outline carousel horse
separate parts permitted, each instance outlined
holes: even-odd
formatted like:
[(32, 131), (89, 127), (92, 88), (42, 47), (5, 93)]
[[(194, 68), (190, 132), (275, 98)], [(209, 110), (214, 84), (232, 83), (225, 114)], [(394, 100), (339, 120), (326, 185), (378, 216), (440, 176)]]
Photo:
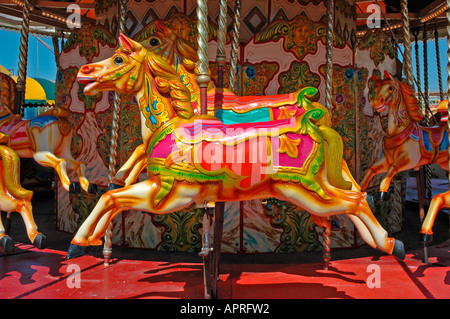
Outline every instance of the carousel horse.
[(386, 134), (383, 140), (383, 157), (368, 168), (360, 184), (362, 191), (366, 189), (372, 177), (381, 173), (386, 173), (380, 185), (381, 199), (385, 199), (392, 179), (398, 172), (410, 170), (419, 170), (421, 166), (435, 163), (440, 165), (444, 170), (448, 171), (449, 165), (449, 159), (448, 148), (449, 144), (447, 123), (441, 122), (438, 126), (428, 127), (421, 126), (419, 122), (424, 118), (414, 94), (414, 90), (409, 86), (393, 78), (389, 73), (385, 71), (385, 79), (381, 80), (375, 76), (375, 97), (371, 100), (371, 104), (374, 109), (375, 113), (381, 113), (388, 108), (388, 121)]
[[(21, 216), (25, 224), (29, 240), (38, 248), (43, 250), (47, 245), (47, 239), (45, 235), (39, 233), (32, 214), (32, 209), (31, 200), (33, 195), (33, 191), (25, 190), (20, 183), (20, 159), (14, 150), (4, 145), (0, 145), (0, 210), (7, 212), (18, 212)], [(0, 250), (6, 253), (11, 253), (14, 249), (14, 241), (5, 232), (2, 221), (0, 216)]]
[(124, 209), (134, 209), (160, 214), (166, 214), (197, 205), (202, 207), (214, 202), (239, 201), (272, 197), (291, 202), (323, 221), (328, 215), (345, 214), (355, 224), (364, 240), (373, 247), (400, 258), (404, 258), (404, 247), (401, 241), (389, 237), (372, 213), (363, 193), (359, 189), (343, 159), (343, 142), (338, 133), (328, 126), (315, 124), (324, 116), (325, 110), (311, 109), (298, 116), (266, 122), (226, 125), (212, 115), (194, 115), (190, 92), (182, 82), (178, 73), (162, 58), (145, 49), (142, 45), (120, 34), (120, 46), (112, 57), (103, 61), (83, 66), (78, 73), (78, 82), (85, 83), (84, 94), (95, 94), (101, 91), (114, 91), (135, 95), (140, 106), (143, 143), (146, 152), (147, 180), (118, 189), (110, 190), (102, 195), (93, 210), (80, 227), (72, 240), (66, 258), (73, 258), (84, 254), (89, 246), (100, 246), (107, 227), (112, 218)]
[[(302, 114), (307, 104), (317, 108), (326, 109), (320, 104), (306, 99), (316, 95), (317, 89), (308, 87), (293, 93), (265, 96), (237, 96), (227, 88), (215, 89), (210, 81), (207, 94), (208, 114), (214, 115), (227, 124), (233, 124), (241, 122), (260, 122), (287, 118)], [(187, 41), (178, 35), (171, 29), (157, 21), (155, 25), (155, 31), (151, 37), (141, 42), (146, 49), (166, 59), (178, 73), (183, 83), (190, 91), (195, 114), (201, 114), (199, 99), (200, 88), (195, 80), (198, 72), (197, 65), (198, 57), (196, 49)], [(145, 147), (141, 145), (117, 173), (110, 185), (111, 189), (118, 188), (135, 183), (141, 171), (145, 168)], [(327, 113), (327, 126), (331, 123)]]
[[(72, 131), (72, 127), (69, 121), (71, 114), (67, 109), (55, 107), (29, 120), (22, 120), (20, 116), (11, 112), (12, 104), (7, 105), (3, 103), (0, 107), (0, 132), (9, 136), (10, 140), (8, 146), (12, 148), (21, 158), (32, 158), (41, 166), (53, 168), (59, 176), (62, 186), (68, 191), (72, 191), (79, 192), (80, 185), (83, 190), (91, 192), (96, 192), (96, 185), (90, 184), (85, 175), (85, 164), (78, 161), (73, 158), (71, 153)], [(67, 173), (67, 169), (75, 171), (79, 177), (79, 184), (71, 182)], [(3, 97), (5, 92), (3, 83), (8, 83), (3, 77), (2, 81), (2, 103), (5, 99)]]
[[(450, 207), (450, 190), (440, 194), (436, 194), (431, 200), (427, 214), (423, 221), (422, 226), (420, 231), (421, 239), (424, 243), (428, 243), (432, 241), (432, 236), (433, 234), (432, 229), (437, 214), (441, 209)], [(441, 115), (440, 118), (440, 122), (447, 126), (448, 124), (448, 98), (447, 100), (441, 101), (437, 109), (437, 113)]]

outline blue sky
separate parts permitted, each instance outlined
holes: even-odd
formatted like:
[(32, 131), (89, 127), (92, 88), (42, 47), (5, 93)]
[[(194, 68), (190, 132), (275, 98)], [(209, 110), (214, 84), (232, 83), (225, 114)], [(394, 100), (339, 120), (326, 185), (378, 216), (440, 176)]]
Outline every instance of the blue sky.
[[(27, 76), (34, 78), (38, 77), (50, 80), (55, 82), (57, 69), (54, 54), (46, 48), (43, 44), (38, 41), (36, 37), (29, 35), (28, 53)], [(16, 33), (17, 32), (5, 31), (4, 29), (0, 31), (0, 42), (2, 46), (0, 50), (0, 64), (7, 69), (14, 69), (13, 75), (17, 75), (17, 73), (19, 62), (19, 54), (20, 32)], [(40, 39), (50, 46), (49, 47), (53, 49), (52, 38), (40, 37)]]
[[(35, 36), (29, 36), (29, 43), (27, 76), (32, 77), (39, 77), (55, 81), (57, 69), (54, 54), (47, 49), (44, 45), (37, 40)], [(14, 69), (14, 74), (17, 75), (19, 56), (20, 33), (13, 32), (4, 30), (0, 30), (0, 43), (3, 44), (3, 50), (0, 50), (0, 64), (8, 69)], [(435, 43), (429, 40), (428, 45), (428, 67), (429, 91), (439, 91), (435, 49)], [(439, 40), (441, 72), (444, 91), (447, 91), (447, 72), (446, 68), (447, 64), (447, 44), (445, 39)], [(424, 81), (423, 66), (423, 44), (419, 42), (419, 49), (421, 72), (421, 85), (423, 90)], [(414, 72), (414, 77), (416, 74), (415, 50), (413, 44), (412, 53)], [(53, 44), (51, 38), (39, 38), (53, 48)]]

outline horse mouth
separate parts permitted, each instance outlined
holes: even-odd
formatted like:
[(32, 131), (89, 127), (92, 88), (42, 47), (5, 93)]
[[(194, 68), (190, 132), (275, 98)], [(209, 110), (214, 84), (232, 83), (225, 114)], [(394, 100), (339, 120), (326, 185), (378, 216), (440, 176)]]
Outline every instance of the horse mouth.
[(376, 111), (379, 113), (381, 113), (385, 111), (387, 106), (386, 104), (383, 104), (381, 105), (377, 107), (376, 106)]
[(83, 90), (84, 94), (85, 93), (89, 92), (92, 87), (97, 83), (96, 78), (88, 77), (78, 77), (77, 79), (80, 84), (84, 84), (86, 85)]

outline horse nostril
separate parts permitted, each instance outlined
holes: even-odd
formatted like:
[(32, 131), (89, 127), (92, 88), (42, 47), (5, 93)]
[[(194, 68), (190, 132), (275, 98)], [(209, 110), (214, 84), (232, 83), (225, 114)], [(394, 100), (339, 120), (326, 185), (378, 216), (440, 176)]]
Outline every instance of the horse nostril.
[(86, 65), (81, 68), (81, 72), (87, 74), (87, 73), (91, 73), (94, 69), (93, 67)]
[(385, 101), (385, 99), (384, 98), (380, 98), (380, 103), (384, 103)]

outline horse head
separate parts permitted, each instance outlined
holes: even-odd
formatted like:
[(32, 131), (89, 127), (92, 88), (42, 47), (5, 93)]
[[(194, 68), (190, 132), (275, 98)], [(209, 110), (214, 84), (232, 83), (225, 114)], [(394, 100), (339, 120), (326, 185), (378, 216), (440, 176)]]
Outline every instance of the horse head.
[(145, 118), (145, 125), (153, 131), (163, 123), (176, 116), (183, 118), (191, 118), (194, 114), (191, 102), (191, 94), (182, 82), (178, 73), (164, 58), (146, 49), (139, 43), (121, 34), (119, 40), (120, 46), (112, 57), (102, 61), (86, 65), (80, 68), (78, 75), (78, 82), (85, 84), (84, 93), (88, 95), (94, 95), (101, 91), (114, 91), (126, 94), (134, 94), (139, 102), (141, 113)]
[(389, 73), (385, 71), (385, 79), (381, 79), (375, 75), (371, 76), (375, 83), (374, 88), (375, 93), (375, 97), (370, 100), (370, 104), (376, 113), (380, 113), (384, 112), (387, 108), (391, 106), (394, 100), (396, 93), (399, 92), (399, 87), (398, 83)]
[(119, 40), (120, 46), (112, 57), (102, 61), (85, 65), (80, 68), (77, 77), (78, 81), (82, 84), (86, 84), (84, 90), (84, 94), (89, 95), (94, 95), (101, 91), (116, 91), (120, 93), (133, 94), (137, 93), (143, 84), (143, 78), (144, 70), (143, 65), (144, 59), (148, 51), (140, 44), (132, 40), (121, 34)]

